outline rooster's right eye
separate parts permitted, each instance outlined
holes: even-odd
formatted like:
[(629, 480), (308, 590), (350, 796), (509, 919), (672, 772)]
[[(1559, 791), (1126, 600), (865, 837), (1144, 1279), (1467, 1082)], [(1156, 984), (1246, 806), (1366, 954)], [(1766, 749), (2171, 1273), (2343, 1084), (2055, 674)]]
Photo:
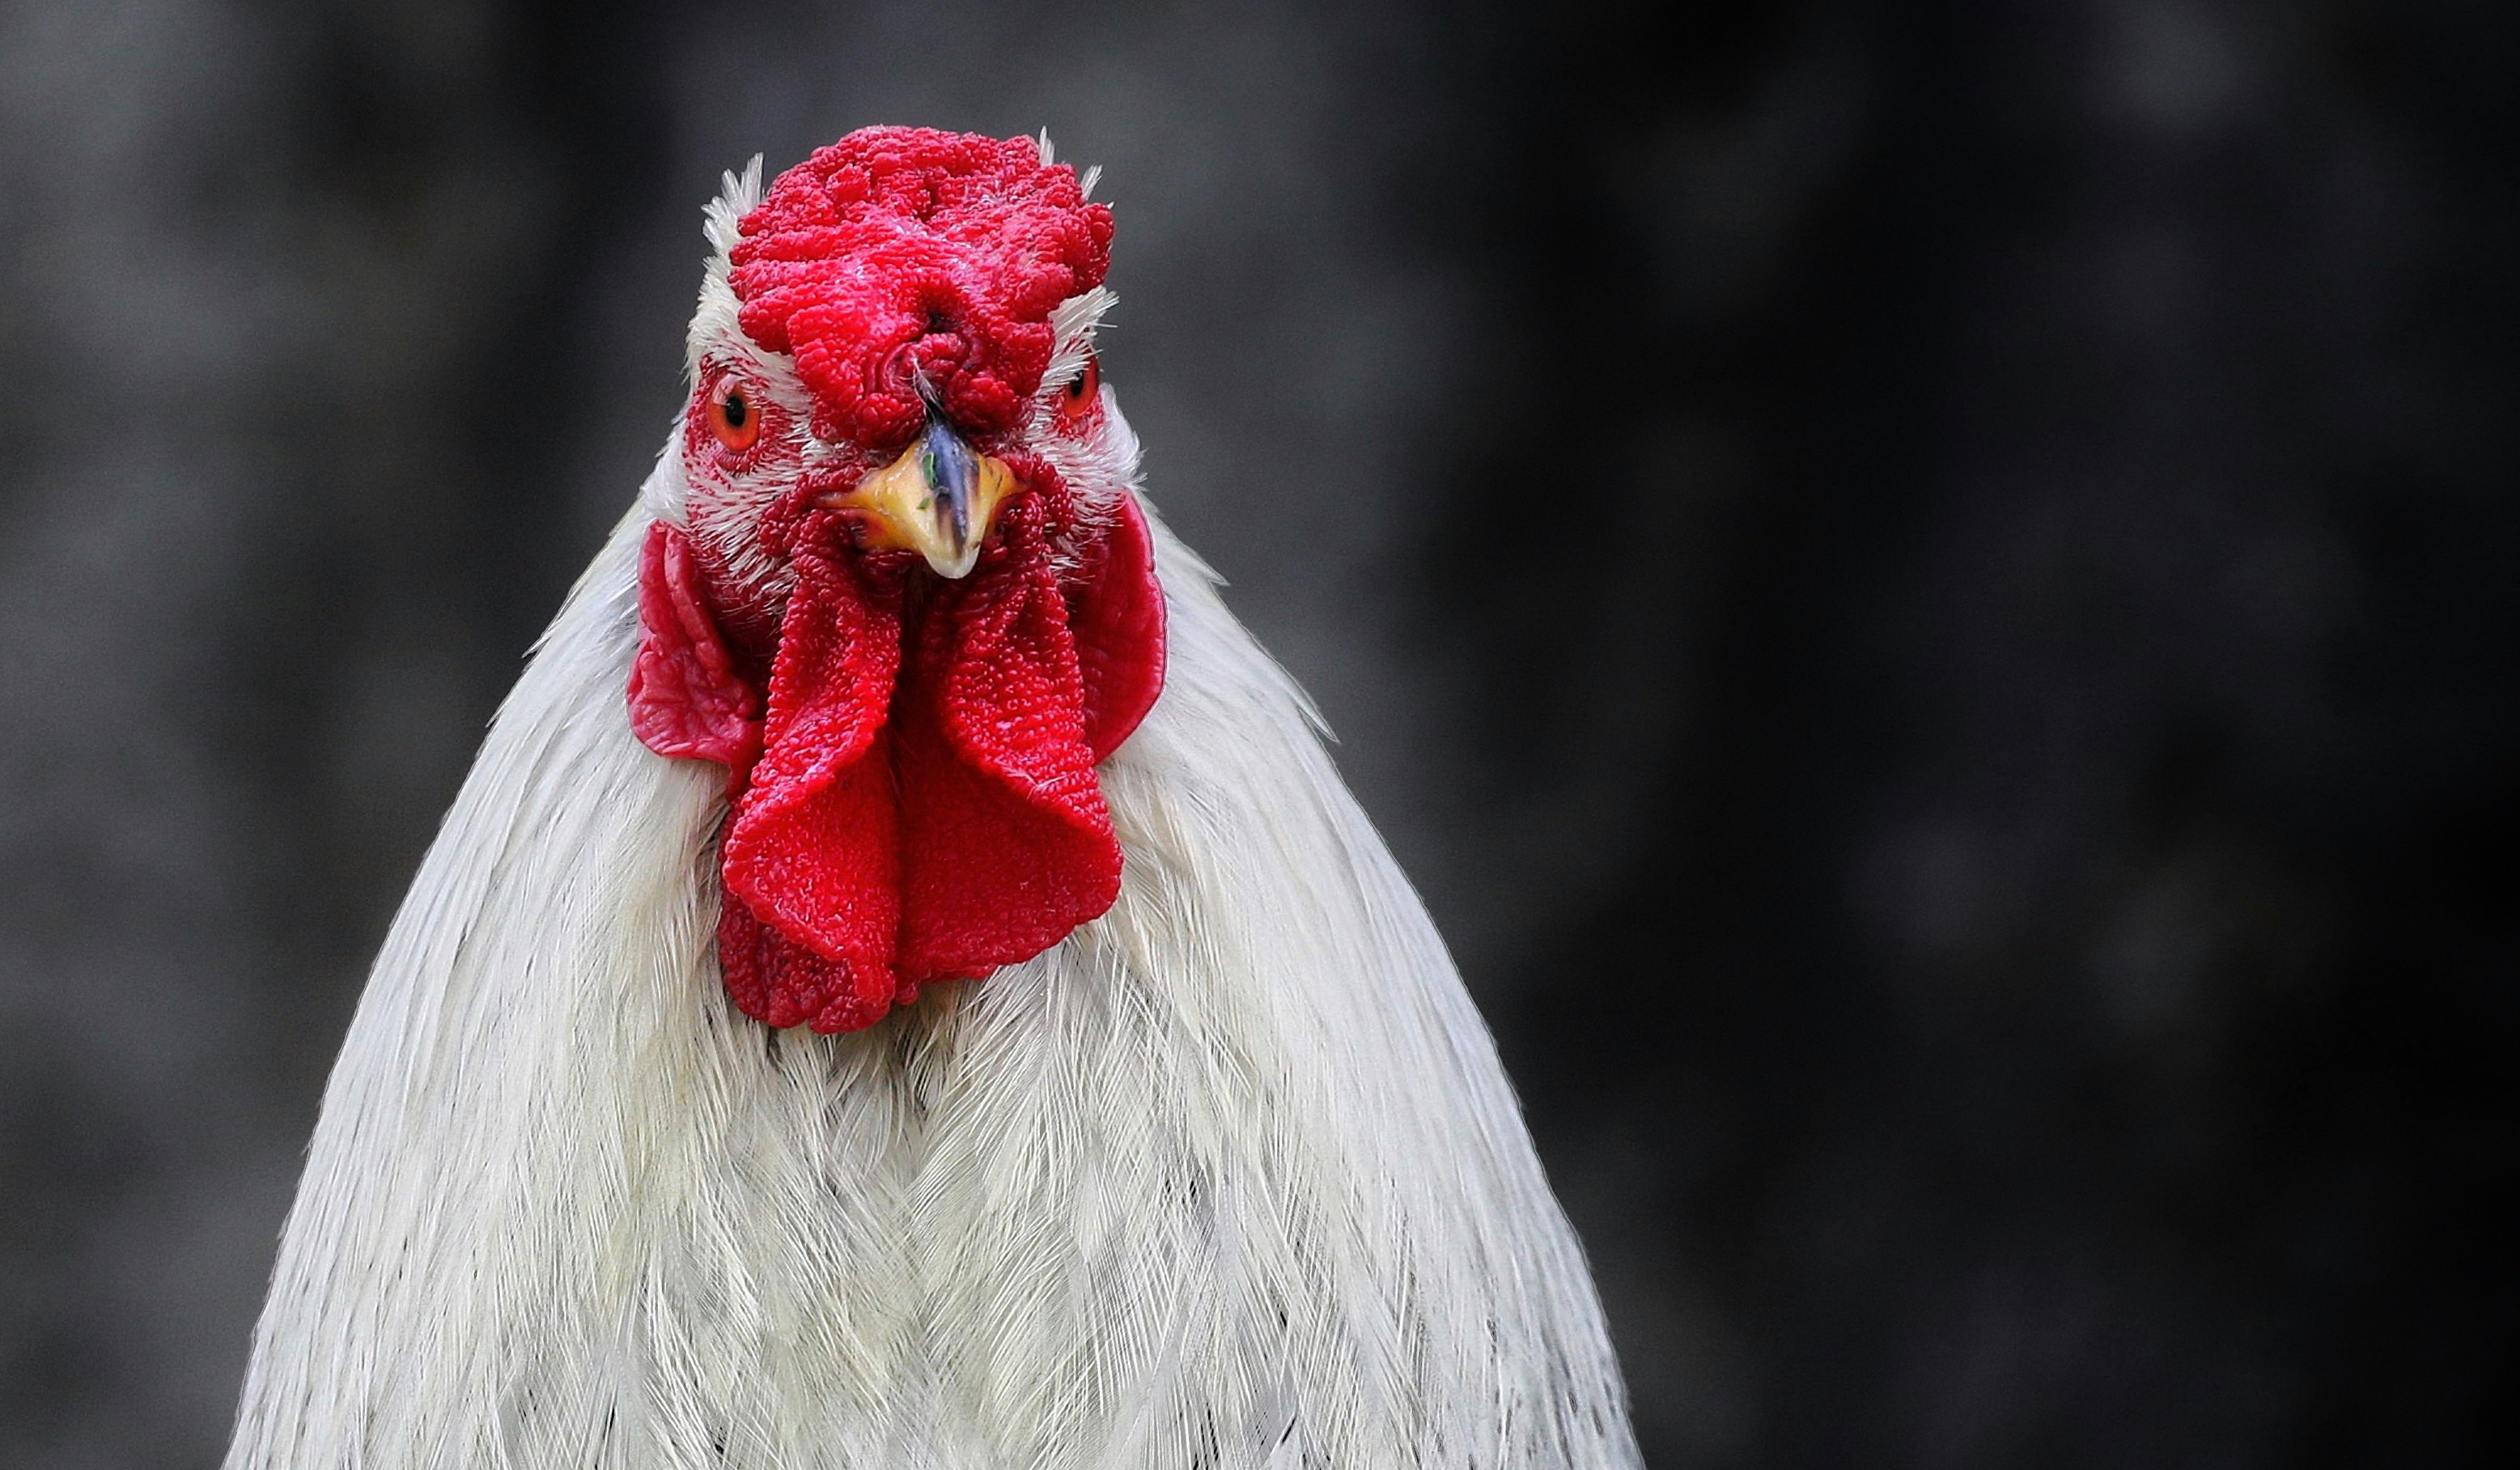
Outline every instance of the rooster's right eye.
[(760, 415), (757, 407), (750, 402), (742, 386), (732, 375), (721, 379), (711, 390), (705, 412), (711, 433), (728, 451), (739, 453), (748, 450), (760, 436)]

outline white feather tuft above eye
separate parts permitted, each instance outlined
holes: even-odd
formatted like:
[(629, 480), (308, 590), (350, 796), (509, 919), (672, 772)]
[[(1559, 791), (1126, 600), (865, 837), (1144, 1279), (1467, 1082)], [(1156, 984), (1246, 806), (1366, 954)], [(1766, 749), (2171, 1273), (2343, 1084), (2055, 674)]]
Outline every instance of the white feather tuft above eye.
[(750, 345), (742, 340), (737, 321), (738, 305), (731, 283), (731, 252), (740, 238), (740, 221), (759, 206), (764, 195), (762, 155), (754, 154), (741, 174), (729, 169), (722, 175), (721, 193), (704, 207), (703, 232), (710, 245), (696, 313), (686, 337), (686, 388), (697, 387), (699, 364), (713, 349), (752, 354)]
[(1057, 344), (1043, 380), (1045, 394), (1054, 394), (1081, 370), (1094, 345), (1094, 335), (1105, 314), (1117, 299), (1107, 288), (1098, 287), (1067, 299), (1053, 311), (1051, 318)]
[(755, 153), (741, 175), (729, 169), (722, 176), (721, 194), (704, 207), (704, 234), (714, 253), (713, 268), (723, 271), (728, 256), (738, 240), (740, 220), (759, 206), (763, 198), (763, 156)]

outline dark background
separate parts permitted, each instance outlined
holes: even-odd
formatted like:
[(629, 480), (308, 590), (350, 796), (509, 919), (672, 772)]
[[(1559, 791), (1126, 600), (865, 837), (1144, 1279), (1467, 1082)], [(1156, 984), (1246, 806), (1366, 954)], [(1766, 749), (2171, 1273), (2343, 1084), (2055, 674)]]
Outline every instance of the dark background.
[(58, 1468), (211, 1463), (319, 1085), (383, 925), (518, 658), (663, 442), (716, 171), (761, 150), (774, 169), (863, 122), (1052, 131), (1120, 210), (1106, 367), (1148, 444), (1151, 493), (1341, 730), (1340, 759), (1454, 940), (1597, 1263), (1656, 1466), (2484, 1465), (2510, 1451), (2507, 1084), (2514, 1037), (2515, 568), (2520, 568), (2520, 7), (2420, 0), (1241, 7), (0, 3), (0, 1460)]

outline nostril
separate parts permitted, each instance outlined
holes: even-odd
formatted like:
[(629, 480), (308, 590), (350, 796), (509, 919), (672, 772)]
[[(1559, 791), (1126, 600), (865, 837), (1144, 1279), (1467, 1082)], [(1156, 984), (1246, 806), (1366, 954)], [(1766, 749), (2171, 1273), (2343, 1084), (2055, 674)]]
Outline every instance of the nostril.
[(930, 336), (951, 334), (957, 330), (951, 318), (942, 310), (932, 308), (927, 312), (924, 334)]

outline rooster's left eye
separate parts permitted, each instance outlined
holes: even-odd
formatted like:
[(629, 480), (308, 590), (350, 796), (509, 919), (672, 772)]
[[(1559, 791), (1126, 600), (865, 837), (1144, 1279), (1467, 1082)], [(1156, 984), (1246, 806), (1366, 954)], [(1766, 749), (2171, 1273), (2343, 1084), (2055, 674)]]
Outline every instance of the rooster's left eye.
[(761, 431), (759, 410), (749, 399), (741, 384), (730, 376), (720, 380), (711, 390), (705, 412), (709, 428), (716, 438), (730, 451), (740, 453), (749, 449), (758, 440)]
[(1080, 372), (1066, 385), (1057, 403), (1057, 413), (1062, 423), (1074, 424), (1083, 420), (1099, 405), (1099, 357), (1089, 353)]

